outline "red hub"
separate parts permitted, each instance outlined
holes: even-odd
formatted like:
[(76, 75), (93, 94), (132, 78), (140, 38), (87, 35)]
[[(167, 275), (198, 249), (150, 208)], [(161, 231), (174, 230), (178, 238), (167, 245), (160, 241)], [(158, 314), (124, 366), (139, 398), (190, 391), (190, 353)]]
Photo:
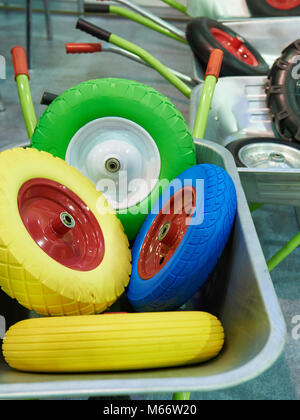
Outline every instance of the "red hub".
[(271, 6), (276, 9), (283, 10), (289, 10), (294, 8), (300, 5), (300, 0), (266, 0), (267, 3)]
[(79, 197), (66, 187), (52, 180), (40, 178), (35, 178), (24, 183), (20, 189), (18, 195), (18, 206), (20, 215), (27, 230), (33, 239), (40, 248), (52, 258), (63, 265), (69, 268), (80, 271), (87, 271), (95, 269), (103, 260), (105, 249), (104, 238), (99, 224), (91, 211)]
[(176, 192), (165, 205), (156, 217), (149, 230), (142, 245), (138, 263), (138, 272), (140, 277), (144, 280), (150, 279), (158, 273), (166, 264), (174, 254), (178, 248), (187, 231), (194, 213), (196, 204), (196, 190), (192, 187), (186, 187)]
[(257, 67), (259, 63), (256, 58), (245, 45), (242, 39), (238, 37), (234, 37), (222, 30), (217, 28), (211, 28), (211, 32), (214, 37), (217, 41), (224, 48), (236, 57), (250, 66)]

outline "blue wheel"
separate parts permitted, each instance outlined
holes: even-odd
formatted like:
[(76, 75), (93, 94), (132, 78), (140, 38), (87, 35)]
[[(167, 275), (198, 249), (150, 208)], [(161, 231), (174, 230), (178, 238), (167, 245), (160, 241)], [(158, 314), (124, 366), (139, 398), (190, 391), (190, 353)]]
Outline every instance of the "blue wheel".
[(178, 308), (188, 301), (200, 288), (213, 270), (221, 255), (229, 238), (234, 222), (237, 205), (236, 191), (232, 179), (223, 169), (214, 165), (205, 164), (192, 167), (185, 171), (169, 185), (152, 209), (141, 229), (134, 244), (132, 252), (132, 274), (127, 290), (127, 295), (132, 306), (137, 312), (162, 311), (170, 311)]

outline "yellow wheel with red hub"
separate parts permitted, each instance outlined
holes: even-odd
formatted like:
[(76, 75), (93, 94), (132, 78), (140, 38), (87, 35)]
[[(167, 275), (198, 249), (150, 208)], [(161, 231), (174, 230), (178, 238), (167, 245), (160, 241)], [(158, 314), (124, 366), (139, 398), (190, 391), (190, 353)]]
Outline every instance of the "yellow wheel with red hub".
[(128, 283), (131, 270), (131, 257), (128, 241), (122, 226), (102, 194), (96, 191), (94, 185), (77, 170), (64, 161), (49, 154), (32, 149), (21, 149), (17, 148), (0, 153), (0, 287), (11, 297), (17, 299), (19, 303), (38, 314), (51, 316), (93, 314), (106, 310), (123, 292)]

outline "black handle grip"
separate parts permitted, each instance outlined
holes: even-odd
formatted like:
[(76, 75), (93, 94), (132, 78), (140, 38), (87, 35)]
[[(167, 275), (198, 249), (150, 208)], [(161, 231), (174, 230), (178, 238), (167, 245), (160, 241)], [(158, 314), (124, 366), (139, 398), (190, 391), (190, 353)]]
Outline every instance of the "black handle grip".
[(57, 95), (52, 93), (46, 92), (44, 92), (40, 103), (43, 105), (49, 105), (59, 96)]
[(84, 7), (84, 11), (90, 13), (110, 13), (110, 5), (102, 4), (89, 3), (85, 3)]
[(76, 29), (79, 29), (95, 37), (105, 41), (108, 42), (111, 35), (111, 33), (87, 21), (81, 18), (79, 18), (76, 25)]

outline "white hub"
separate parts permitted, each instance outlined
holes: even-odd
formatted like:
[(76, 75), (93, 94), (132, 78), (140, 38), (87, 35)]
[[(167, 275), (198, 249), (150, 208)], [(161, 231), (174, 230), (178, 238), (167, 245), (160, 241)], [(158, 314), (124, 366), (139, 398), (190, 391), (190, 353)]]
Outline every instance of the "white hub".
[(158, 182), (161, 166), (160, 154), (156, 144), (152, 137), (139, 125), (127, 119), (116, 117), (105, 117), (93, 121), (82, 127), (72, 138), (66, 151), (66, 161), (77, 168), (95, 184), (98, 190), (102, 191), (113, 208), (120, 210), (134, 206), (145, 199), (151, 192)]

